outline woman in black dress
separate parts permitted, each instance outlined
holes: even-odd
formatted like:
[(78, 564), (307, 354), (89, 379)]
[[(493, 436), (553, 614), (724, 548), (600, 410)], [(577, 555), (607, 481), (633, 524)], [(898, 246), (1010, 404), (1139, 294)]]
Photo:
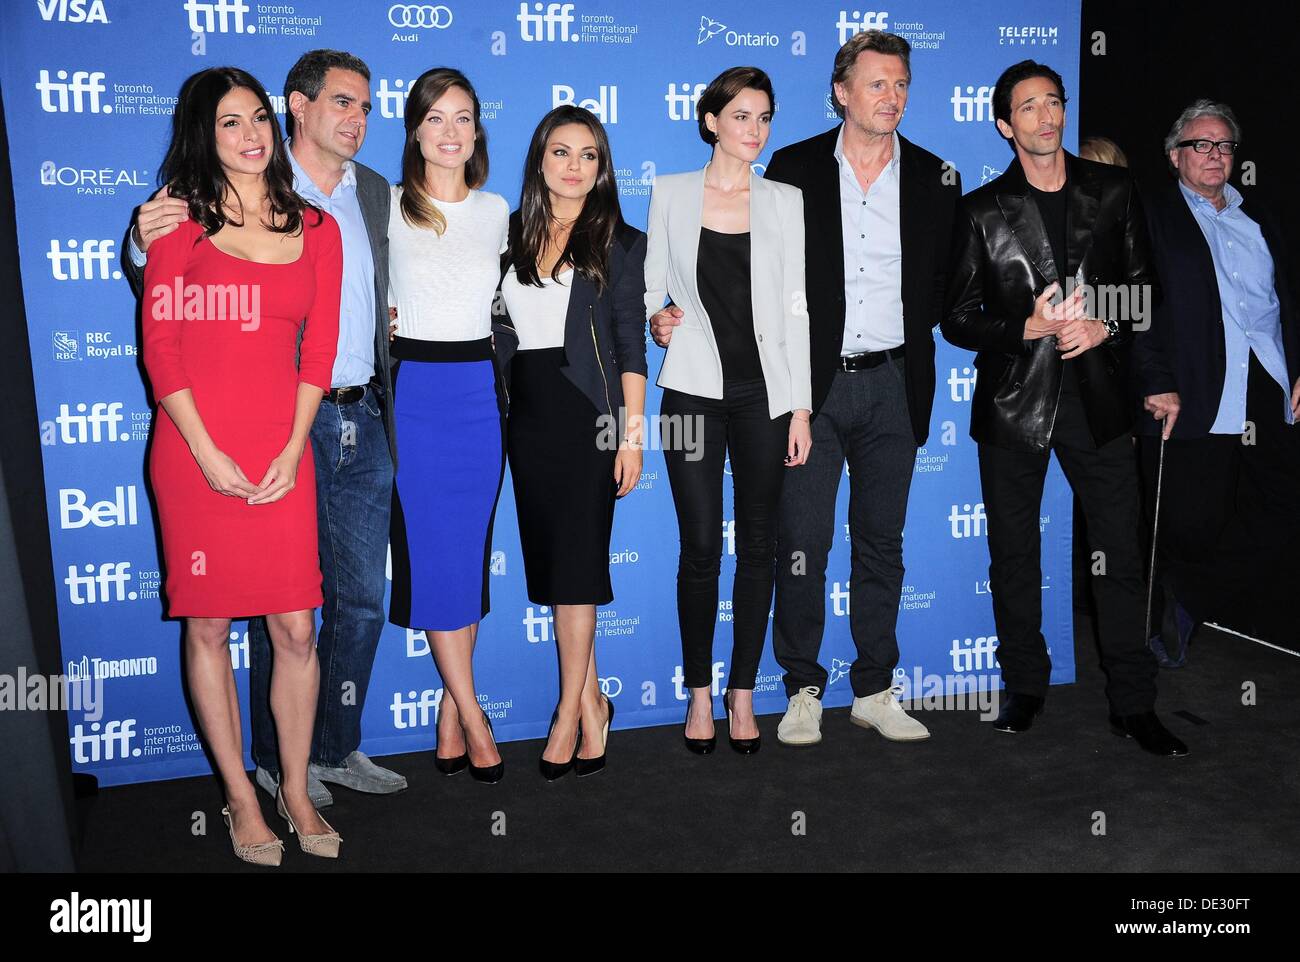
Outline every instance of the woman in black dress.
[(580, 776), (602, 770), (613, 703), (600, 692), (594, 649), (596, 606), (610, 603), (609, 546), (615, 500), (633, 490), (641, 474), (646, 379), (644, 289), (645, 234), (623, 223), (607, 135), (596, 116), (581, 107), (561, 106), (547, 114), (536, 129), (527, 155), (520, 208), (509, 219), (509, 248), (502, 260), (501, 304), (493, 326), (496, 350), (509, 387), (508, 448), (530, 601), (552, 607), (560, 666), (560, 697), (539, 769), (550, 781), (575, 768)]

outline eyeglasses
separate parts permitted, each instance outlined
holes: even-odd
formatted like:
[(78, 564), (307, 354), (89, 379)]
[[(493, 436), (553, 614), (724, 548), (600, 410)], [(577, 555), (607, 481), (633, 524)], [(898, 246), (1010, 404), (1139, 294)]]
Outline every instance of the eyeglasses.
[(1240, 142), (1227, 140), (1223, 141), (1212, 141), (1207, 139), (1183, 140), (1175, 145), (1179, 148), (1189, 147), (1199, 154), (1209, 154), (1214, 148), (1218, 148), (1220, 154), (1226, 156), (1233, 156)]

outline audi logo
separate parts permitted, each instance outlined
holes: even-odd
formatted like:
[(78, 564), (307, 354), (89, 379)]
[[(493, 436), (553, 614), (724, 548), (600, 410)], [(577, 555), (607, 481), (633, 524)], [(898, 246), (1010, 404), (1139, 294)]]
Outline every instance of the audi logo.
[(388, 19), (394, 27), (412, 27), (445, 29), (451, 25), (453, 18), (452, 10), (444, 5), (425, 5), (395, 4), (388, 9)]
[(621, 693), (623, 685), (620, 678), (616, 676), (611, 676), (604, 678), (600, 678), (599, 682), (602, 693), (608, 697), (612, 698), (616, 697)]

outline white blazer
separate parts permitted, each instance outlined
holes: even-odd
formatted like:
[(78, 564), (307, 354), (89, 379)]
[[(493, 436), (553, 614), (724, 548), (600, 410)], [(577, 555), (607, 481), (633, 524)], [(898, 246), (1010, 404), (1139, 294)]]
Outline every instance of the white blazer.
[[(812, 409), (808, 318), (805, 291), (803, 202), (800, 189), (753, 175), (750, 182), (751, 294), (755, 334), (772, 419), (796, 409)], [(648, 217), (648, 243), (645, 265), (647, 317), (662, 309), (669, 293), (684, 315), (672, 334), (657, 382), (658, 386), (713, 399), (723, 398), (723, 374), (720, 354), (709, 318), (702, 304), (697, 285), (697, 260), (704, 193), (704, 170), (655, 177)]]

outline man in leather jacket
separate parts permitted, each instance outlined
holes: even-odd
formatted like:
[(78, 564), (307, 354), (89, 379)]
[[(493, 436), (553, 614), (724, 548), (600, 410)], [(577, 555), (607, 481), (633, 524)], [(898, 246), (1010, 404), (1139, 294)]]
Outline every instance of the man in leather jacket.
[(1112, 729), (1159, 755), (1186, 755), (1187, 747), (1165, 729), (1154, 713), (1157, 665), (1143, 638), (1144, 580), (1138, 544), (1139, 490), (1131, 436), (1134, 408), (1128, 377), (1129, 342), (1135, 323), (1142, 329), (1157, 291), (1141, 204), (1126, 170), (1078, 159), (1062, 148), (1065, 96), (1061, 76), (1045, 65), (1026, 60), (1005, 70), (994, 88), (993, 107), (998, 131), (1011, 142), (1017, 158), (1003, 175), (964, 197), (954, 229), (953, 261), (942, 333), (955, 346), (977, 351), (978, 376), (972, 407), (971, 437), (977, 441), (991, 561), (990, 582), (1005, 694), (996, 730), (1023, 733), (1042, 710), (1050, 676), (1050, 661), (1041, 628), (1040, 507), (1044, 480), (1053, 449), (1083, 507), (1097, 574), (1094, 584), (1101, 652)]

